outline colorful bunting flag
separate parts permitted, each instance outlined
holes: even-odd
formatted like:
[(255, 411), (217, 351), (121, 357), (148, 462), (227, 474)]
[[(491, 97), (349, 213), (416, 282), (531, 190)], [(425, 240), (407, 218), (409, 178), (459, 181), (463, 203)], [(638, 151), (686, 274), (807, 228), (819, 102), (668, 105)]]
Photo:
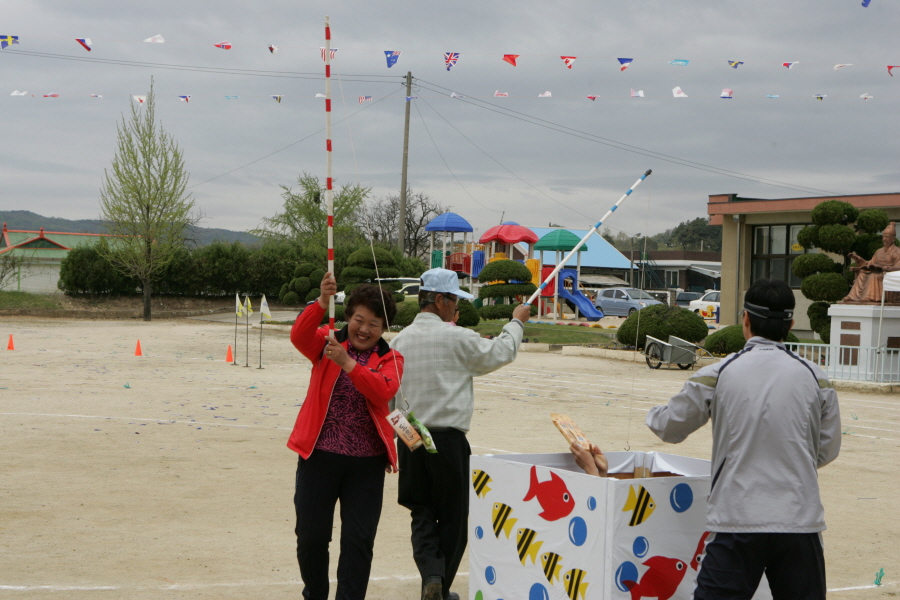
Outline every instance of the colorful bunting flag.
[(165, 41), (162, 35), (158, 34), (144, 40), (144, 42), (151, 43), (164, 43)]
[(27, 95), (27, 91), (20, 91), (16, 90), (9, 95), (14, 96), (25, 96)]
[(50, 93), (48, 94), (44, 94), (43, 97), (46, 98), (58, 98), (60, 94), (56, 93)]
[(521, 55), (513, 54), (504, 54), (502, 60), (510, 64), (514, 67), (516, 67), (517, 66), (516, 62), (517, 58)]
[(887, 68), (888, 74), (893, 77), (892, 70), (894, 68), (900, 68), (900, 65), (896, 65), (892, 66), (888, 65)]
[(689, 60), (683, 59), (676, 59), (669, 61), (669, 64), (676, 66), (686, 66), (689, 64)]
[(233, 47), (231, 43), (227, 41), (222, 41), (213, 45), (215, 46), (215, 47), (227, 50), (229, 50)]
[(400, 51), (384, 51), (385, 56), (387, 64), (387, 68), (391, 68), (393, 66), (397, 63), (399, 59)]
[(226, 95), (225, 98), (227, 100), (234, 100), (239, 98), (240, 97), (235, 95), (233, 96)]
[(99, 94), (91, 94), (90, 97), (95, 98), (103, 98), (103, 96)]
[(813, 96), (819, 101), (823, 101), (824, 99), (827, 95), (817, 94)]
[(510, 95), (506, 92), (501, 92), (498, 90), (496, 90), (494, 96), (495, 97), (507, 97)]
[(872, 0), (862, 0), (862, 7), (868, 7), (871, 1)]
[(466, 97), (462, 95), (455, 92), (451, 92), (450, 97), (453, 98), (460, 99)]
[(572, 69), (572, 66), (577, 57), (573, 56), (560, 56), (560, 57), (564, 62), (566, 66), (568, 69)]
[[(331, 48), (330, 50), (329, 48), (330, 60), (334, 60), (336, 56), (337, 48)], [(324, 47), (320, 47), (320, 52), (322, 60), (325, 61), (325, 53), (326, 49)]]
[(273, 54), (277, 53), (278, 49), (277, 45), (271, 44), (268, 47), (269, 50), (271, 54)]
[(775, 99), (779, 98), (779, 95), (766, 95), (766, 98)]
[(372, 96), (359, 96), (359, 104), (361, 104), (365, 102), (371, 102), (372, 100)]
[(677, 86), (672, 90), (674, 98), (684, 98), (688, 97), (686, 93), (679, 87), (681, 86)]
[(744, 64), (743, 61), (733, 61), (729, 60), (728, 62), (727, 60), (728, 65), (732, 67), (733, 69), (737, 69), (740, 65)]
[(133, 99), (137, 102), (142, 105), (146, 102), (147, 96), (145, 95), (133, 95)]
[(92, 42), (91, 42), (90, 38), (76, 38), (76, 41), (89, 52), (91, 51)]
[(635, 91), (634, 89), (631, 89), (630, 97), (638, 97), (642, 98), (646, 96), (644, 96), (644, 91), (642, 90)]
[(837, 64), (834, 66), (834, 70), (837, 71), (842, 68), (852, 66), (852, 64)]
[(260, 310), (261, 316), (271, 320), (272, 316), (265, 295), (263, 295), (261, 301)]
[(4, 35), (0, 37), (0, 49), (4, 49), (11, 45), (15, 44), (18, 45), (19, 43), (19, 36)]
[(625, 70), (630, 66), (633, 61), (633, 59), (629, 58), (617, 58), (617, 59), (621, 66), (620, 67), (620, 71), (624, 71)]
[(785, 62), (781, 65), (789, 69), (793, 68), (796, 64), (799, 64), (799, 62)]
[(324, 94), (318, 93), (314, 96), (317, 98), (326, 98), (326, 95)]
[(236, 292), (236, 309), (235, 307), (236, 313), (234, 313), (238, 316), (243, 316), (243, 305), (240, 300), (238, 295)]
[(860, 98), (864, 100), (868, 100), (873, 98), (874, 97), (868, 94), (869, 93), (865, 93), (861, 95)]
[(587, 98), (593, 101), (595, 101), (597, 98), (597, 96), (595, 95), (588, 95)]
[(456, 65), (459, 58), (460, 54), (459, 52), (444, 52), (444, 58), (447, 71), (450, 71), (451, 67)]
[(418, 99), (420, 97), (416, 96), (406, 96), (406, 101), (409, 102), (414, 99)]
[(180, 101), (188, 104), (192, 96), (190, 95), (180, 95), (178, 96), (180, 100)]
[(720, 98), (727, 99), (732, 99), (733, 97), (733, 90), (731, 89), (723, 89), (720, 95)]
[(552, 93), (549, 90), (539, 94), (538, 97), (541, 98), (552, 97)]
[(271, 97), (278, 103), (280, 104), (283, 97), (282, 95), (272, 95)]

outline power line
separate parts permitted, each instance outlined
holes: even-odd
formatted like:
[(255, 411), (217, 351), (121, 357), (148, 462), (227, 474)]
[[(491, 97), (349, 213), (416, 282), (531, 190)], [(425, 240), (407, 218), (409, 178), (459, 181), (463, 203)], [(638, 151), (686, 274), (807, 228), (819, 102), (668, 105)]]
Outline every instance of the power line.
[[(802, 186), (743, 173), (698, 162), (650, 150), (573, 128), (503, 107), (498, 107), (479, 100), (464, 96), (457, 99), (469, 105), (487, 110), (540, 127), (624, 151), (687, 167), (720, 175), (797, 191), (805, 193), (813, 192), (818, 195), (841, 195), (841, 193)], [(425, 89), (438, 93), (442, 90), (449, 93), (454, 90), (423, 80), (417, 80), (426, 85)]]

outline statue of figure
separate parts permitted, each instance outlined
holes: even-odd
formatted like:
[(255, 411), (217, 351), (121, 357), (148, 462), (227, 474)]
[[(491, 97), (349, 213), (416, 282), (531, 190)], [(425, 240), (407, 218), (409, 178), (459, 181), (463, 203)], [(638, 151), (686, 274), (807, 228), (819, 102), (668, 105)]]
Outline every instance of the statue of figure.
[[(843, 299), (842, 303), (873, 304), (880, 304), (883, 287), (883, 280), (884, 272), (900, 271), (900, 248), (894, 245), (896, 238), (895, 222), (891, 221), (882, 233), (883, 247), (875, 252), (871, 260), (867, 261), (855, 253), (849, 255), (857, 264), (850, 269), (857, 274), (852, 288), (847, 296)], [(897, 294), (892, 292), (887, 295), (886, 302), (894, 304), (898, 303)]]

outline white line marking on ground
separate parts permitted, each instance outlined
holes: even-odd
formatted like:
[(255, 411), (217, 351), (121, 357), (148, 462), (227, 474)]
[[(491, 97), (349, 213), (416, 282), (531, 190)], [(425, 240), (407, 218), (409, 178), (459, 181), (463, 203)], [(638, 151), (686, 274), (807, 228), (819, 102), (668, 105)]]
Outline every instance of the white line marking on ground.
[(255, 425), (248, 425), (236, 424), (232, 422), (225, 423), (221, 423), (164, 419), (108, 416), (88, 415), (56, 414), (24, 413), (0, 413), (0, 415), (11, 416), (29, 416), (44, 417), (67, 418), (81, 418), (111, 420), (141, 421), (167, 423), (179, 423), (193, 425), (220, 426), (238, 428), (251, 428), (274, 429), (290, 431), (292, 428), (278, 427), (270, 427)]

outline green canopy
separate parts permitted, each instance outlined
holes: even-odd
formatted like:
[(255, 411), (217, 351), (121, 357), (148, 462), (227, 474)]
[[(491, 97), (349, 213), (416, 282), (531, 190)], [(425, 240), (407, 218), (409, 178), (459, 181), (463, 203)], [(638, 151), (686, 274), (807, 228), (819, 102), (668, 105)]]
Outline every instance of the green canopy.
[[(566, 229), (556, 229), (542, 237), (534, 246), (534, 250), (539, 251), (571, 251), (581, 239)], [(586, 244), (580, 247), (578, 251), (580, 252), (589, 250)]]

